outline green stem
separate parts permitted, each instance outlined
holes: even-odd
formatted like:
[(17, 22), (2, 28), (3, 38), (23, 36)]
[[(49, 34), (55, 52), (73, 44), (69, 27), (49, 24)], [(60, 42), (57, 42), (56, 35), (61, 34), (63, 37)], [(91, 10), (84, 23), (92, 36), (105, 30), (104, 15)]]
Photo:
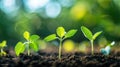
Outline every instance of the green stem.
[(28, 57), (30, 54), (30, 50), (28, 48)]
[(1, 47), (1, 54), (0, 54), (2, 57), (3, 50)]
[(30, 54), (30, 47), (29, 49), (30, 42), (28, 41), (27, 47), (28, 53), (28, 57)]
[(91, 51), (92, 53), (90, 54), (94, 55), (94, 51), (93, 44), (93, 40), (89, 41), (91, 42)]
[(2, 54), (3, 50), (1, 47), (1, 52)]
[(61, 52), (62, 46), (62, 39), (60, 39), (59, 51), (59, 59), (61, 59), (61, 55), (62, 51)]

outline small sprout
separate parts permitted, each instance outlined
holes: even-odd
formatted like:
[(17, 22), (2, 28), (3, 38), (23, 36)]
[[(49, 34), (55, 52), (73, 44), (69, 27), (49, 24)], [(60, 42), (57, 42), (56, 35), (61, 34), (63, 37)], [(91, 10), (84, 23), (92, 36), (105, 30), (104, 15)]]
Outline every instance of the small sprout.
[(35, 50), (33, 51), (38, 51), (39, 49), (38, 48), (38, 44), (37, 46), (36, 42), (40, 37), (37, 35), (31, 35), (30, 37), (30, 33), (27, 31), (26, 30), (23, 34), (23, 36), (26, 40), (24, 43), (20, 42), (17, 43), (15, 47), (15, 52), (17, 56), (19, 56), (21, 52), (22, 54), (25, 50), (26, 49), (27, 50), (27, 54), (30, 55), (30, 49)]
[(82, 25), (81, 29), (85, 37), (89, 39), (91, 44), (91, 49), (92, 53), (90, 54), (94, 55), (94, 50), (93, 46), (94, 40), (103, 32), (101, 31), (97, 32), (93, 35), (92, 33), (87, 27), (83, 26)]
[(0, 56), (6, 56), (6, 52), (2, 50), (4, 49), (3, 48), (7, 46), (6, 43), (6, 41), (2, 41), (2, 43), (0, 43), (0, 48), (1, 52), (0, 50)]
[(111, 42), (113, 43), (107, 45), (105, 48), (101, 48), (100, 51), (101, 53), (105, 55), (109, 55), (111, 48), (115, 43), (115, 41)]
[(58, 27), (56, 30), (57, 36), (56, 34), (52, 34), (44, 38), (45, 41), (51, 41), (57, 39), (59, 39), (60, 43), (59, 48), (59, 57), (58, 55), (59, 59), (61, 59), (61, 55), (62, 47), (62, 43), (64, 39), (69, 38), (73, 36), (74, 36), (77, 31), (78, 30), (73, 29), (67, 32), (65, 30), (63, 27)]

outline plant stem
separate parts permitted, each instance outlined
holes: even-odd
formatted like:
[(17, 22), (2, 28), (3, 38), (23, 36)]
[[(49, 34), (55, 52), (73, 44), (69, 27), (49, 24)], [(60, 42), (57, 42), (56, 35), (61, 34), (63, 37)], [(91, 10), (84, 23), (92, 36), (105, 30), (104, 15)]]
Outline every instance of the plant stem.
[(61, 55), (62, 51), (61, 52), (62, 46), (62, 39), (60, 39), (59, 51), (59, 59), (61, 59)]
[(91, 42), (91, 54), (94, 55), (94, 51), (93, 44), (93, 40), (89, 41)]
[(1, 51), (0, 56), (2, 56), (3, 50), (1, 47)]
[(30, 54), (30, 47), (29, 49), (30, 42), (28, 41), (27, 47), (28, 53), (28, 57)]
[(1, 52), (2, 54), (3, 50), (1, 47)]
[(28, 57), (30, 54), (30, 50), (28, 48)]

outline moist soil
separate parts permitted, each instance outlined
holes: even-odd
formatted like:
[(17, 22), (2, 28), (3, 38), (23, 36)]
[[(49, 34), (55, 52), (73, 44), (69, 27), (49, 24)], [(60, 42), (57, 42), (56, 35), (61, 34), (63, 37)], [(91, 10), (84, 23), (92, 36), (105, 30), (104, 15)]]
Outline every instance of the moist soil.
[(108, 56), (103, 55), (99, 53), (95, 53), (94, 55), (81, 53), (82, 52), (67, 53), (62, 55), (62, 59), (60, 61), (58, 58), (58, 53), (52, 53), (38, 52), (38, 54), (32, 54), (29, 56), (25, 54), (20, 54), (20, 56), (19, 57), (13, 56), (8, 53), (8, 55), (6, 56), (0, 57), (0, 67), (120, 67), (120, 52), (114, 53), (112, 53)]

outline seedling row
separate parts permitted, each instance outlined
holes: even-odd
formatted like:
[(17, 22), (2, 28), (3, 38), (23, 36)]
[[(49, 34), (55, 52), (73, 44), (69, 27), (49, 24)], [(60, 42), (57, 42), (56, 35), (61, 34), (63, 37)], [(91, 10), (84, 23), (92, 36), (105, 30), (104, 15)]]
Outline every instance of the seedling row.
[[(39, 45), (37, 43), (38, 39), (39, 41), (40, 36), (36, 35), (32, 35), (27, 31), (26, 30), (23, 34), (23, 38), (26, 40), (23, 42), (19, 41), (15, 46), (14, 50), (16, 55), (17, 56), (21, 55), (20, 54), (25, 52), (26, 50), (27, 52), (28, 57), (31, 53), (31, 50), (34, 50), (32, 51), (37, 52), (39, 49)], [(59, 46), (58, 51), (59, 49), (58, 54), (58, 59), (60, 59), (61, 61), (62, 56), (61, 58), (62, 50), (62, 44), (64, 40), (73, 36), (77, 33), (78, 30), (76, 29), (72, 29), (68, 31), (65, 30), (64, 27), (59, 27), (56, 29), (56, 33), (52, 34), (49, 35), (44, 38), (43, 40), (47, 42), (52, 41), (58, 39), (59, 41)], [(99, 31), (94, 34), (86, 27), (85, 26), (81, 26), (81, 30), (85, 37), (90, 41), (91, 47), (91, 55), (94, 55), (94, 41), (102, 32), (103, 31)], [(106, 48), (101, 48), (100, 52), (105, 55), (109, 55), (111, 47), (115, 44), (114, 40), (113, 42), (105, 47)], [(3, 50), (7, 45), (6, 46), (6, 41), (2, 41), (0, 44), (0, 56), (6, 56), (7, 53)]]

